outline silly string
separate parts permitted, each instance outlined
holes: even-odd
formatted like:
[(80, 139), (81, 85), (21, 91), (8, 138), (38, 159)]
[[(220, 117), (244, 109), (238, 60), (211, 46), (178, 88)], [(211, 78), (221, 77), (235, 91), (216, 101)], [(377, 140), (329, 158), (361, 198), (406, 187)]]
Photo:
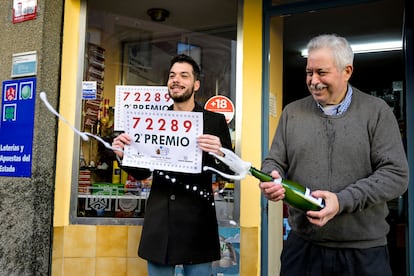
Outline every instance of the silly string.
[(43, 102), (50, 112), (57, 116), (59, 119), (65, 123), (77, 134), (85, 141), (88, 141), (90, 137), (94, 138), (105, 146), (105, 148), (115, 151), (123, 152), (123, 150), (119, 148), (115, 148), (111, 146), (108, 142), (104, 141), (101, 137), (88, 132), (82, 132), (77, 129), (73, 126), (60, 114), (54, 109), (48, 101), (47, 98), (46, 93), (42, 91), (41, 93), (40, 91), (40, 97)]

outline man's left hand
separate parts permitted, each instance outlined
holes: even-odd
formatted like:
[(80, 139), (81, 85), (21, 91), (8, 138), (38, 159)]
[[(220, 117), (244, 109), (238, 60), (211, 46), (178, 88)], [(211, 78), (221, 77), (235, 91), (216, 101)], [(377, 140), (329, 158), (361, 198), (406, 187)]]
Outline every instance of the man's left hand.
[(321, 227), (323, 226), (334, 217), (338, 214), (339, 210), (339, 204), (337, 196), (333, 193), (328, 191), (314, 191), (311, 195), (317, 198), (323, 198), (325, 202), (325, 207), (319, 211), (307, 211), (306, 215), (310, 223)]
[(220, 150), (221, 146), (222, 148), (221, 142), (219, 137), (213, 135), (207, 134), (201, 134), (197, 139), (199, 147), (204, 151), (213, 153), (220, 156), (224, 156), (224, 155)]

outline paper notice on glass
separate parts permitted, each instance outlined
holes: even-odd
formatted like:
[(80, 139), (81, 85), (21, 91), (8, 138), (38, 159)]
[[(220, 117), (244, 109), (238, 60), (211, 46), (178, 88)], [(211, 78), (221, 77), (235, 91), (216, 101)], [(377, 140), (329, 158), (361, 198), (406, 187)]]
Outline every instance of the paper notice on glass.
[(114, 131), (124, 131), (124, 123), (123, 121), (124, 117), (123, 112), (126, 110), (167, 110), (170, 105), (173, 104), (173, 100), (169, 96), (168, 90), (167, 86), (144, 86), (122, 85), (117, 85), (116, 88), (115, 102), (114, 123)]
[(123, 166), (139, 167), (143, 168), (190, 173), (200, 173), (202, 169), (202, 151), (198, 146), (197, 141), (197, 137), (203, 133), (203, 112), (164, 111), (138, 110), (125, 110), (124, 124), (125, 132), (129, 134), (133, 140), (132, 144), (124, 148)]

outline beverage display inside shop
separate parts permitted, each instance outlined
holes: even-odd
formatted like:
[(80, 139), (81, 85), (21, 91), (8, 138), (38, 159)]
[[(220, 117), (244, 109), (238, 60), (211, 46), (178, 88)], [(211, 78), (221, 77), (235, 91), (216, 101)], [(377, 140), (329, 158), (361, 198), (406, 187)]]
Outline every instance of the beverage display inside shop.
[[(131, 218), (140, 218), (144, 216), (145, 204), (151, 184), (151, 178), (143, 180), (136, 180), (120, 168), (112, 150), (106, 149), (104, 145), (97, 140), (91, 139), (88, 141), (82, 141), (80, 152), (80, 167), (78, 183), (78, 196), (77, 213), (78, 217), (108, 217)], [(113, 108), (109, 106), (109, 99), (101, 99), (95, 112), (90, 111), (86, 111), (83, 129), (99, 136), (105, 141), (111, 143), (114, 136), (114, 113)], [(84, 100), (84, 106), (93, 106), (88, 100)], [(94, 107), (87, 107), (90, 109)]]
[[(95, 139), (81, 142), (80, 157), (80, 166), (78, 183), (77, 204), (77, 217), (135, 218), (144, 218), (146, 202), (150, 193), (152, 181), (151, 177), (144, 180), (137, 180), (119, 167), (115, 155), (111, 149), (107, 149), (102, 143)], [(219, 175), (213, 174), (212, 179), (212, 188), (214, 195), (217, 217), (219, 222), (225, 223), (234, 218), (234, 183), (224, 178)], [(84, 127), (84, 131), (88, 131), (100, 136), (105, 141), (111, 143), (112, 139), (119, 133), (113, 131), (114, 125), (114, 109), (108, 105), (108, 101), (104, 98), (101, 105), (97, 111), (97, 117), (94, 125), (88, 125)]]
[(117, 161), (113, 161), (113, 165), (105, 170), (94, 168), (81, 168), (79, 175), (78, 210), (78, 216), (91, 217), (123, 217), (138, 218), (143, 217), (145, 210), (145, 204), (151, 185), (151, 178), (143, 180), (136, 180), (118, 167)]
[[(143, 218), (145, 213), (145, 205), (151, 189), (152, 178), (137, 180), (118, 167), (118, 161), (113, 161), (112, 164), (104, 169), (98, 165), (101, 168), (95, 167), (81, 167), (79, 174), (78, 189), (78, 200), (77, 215), (80, 217), (104, 217), (127, 218)], [(212, 180), (212, 187), (214, 195), (217, 217), (219, 221), (227, 221), (233, 219), (234, 197), (234, 183), (214, 174)]]

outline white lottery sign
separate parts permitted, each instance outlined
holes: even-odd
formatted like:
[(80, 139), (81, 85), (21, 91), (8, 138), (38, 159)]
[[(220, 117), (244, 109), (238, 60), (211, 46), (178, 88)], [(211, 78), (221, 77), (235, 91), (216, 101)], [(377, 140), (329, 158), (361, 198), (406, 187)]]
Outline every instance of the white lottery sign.
[(124, 123), (123, 121), (124, 117), (123, 112), (126, 110), (167, 110), (169, 106), (174, 102), (169, 96), (167, 86), (143, 86), (121, 85), (117, 85), (116, 88), (115, 102), (114, 125), (114, 131), (124, 131)]
[(125, 110), (125, 132), (129, 134), (133, 141), (131, 145), (125, 147), (122, 165), (127, 166), (191, 173), (200, 173), (202, 168), (202, 152), (197, 143), (197, 137), (203, 133), (203, 112), (165, 111), (137, 110)]

